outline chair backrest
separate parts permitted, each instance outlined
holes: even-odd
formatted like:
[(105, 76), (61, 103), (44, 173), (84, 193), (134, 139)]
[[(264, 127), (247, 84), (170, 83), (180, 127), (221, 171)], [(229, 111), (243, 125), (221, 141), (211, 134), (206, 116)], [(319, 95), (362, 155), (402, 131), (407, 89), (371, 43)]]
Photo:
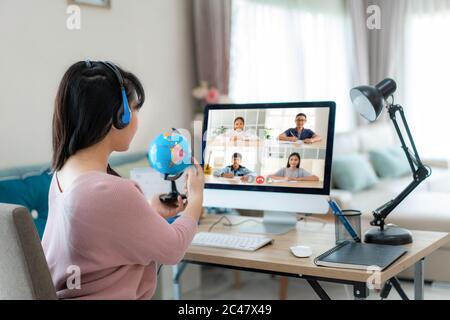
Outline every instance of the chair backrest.
[(0, 204), (0, 300), (22, 299), (26, 300), (30, 299), (47, 300), (57, 299), (56, 293), (40, 240), (32, 219), (26, 208), (20, 206), (7, 204)]

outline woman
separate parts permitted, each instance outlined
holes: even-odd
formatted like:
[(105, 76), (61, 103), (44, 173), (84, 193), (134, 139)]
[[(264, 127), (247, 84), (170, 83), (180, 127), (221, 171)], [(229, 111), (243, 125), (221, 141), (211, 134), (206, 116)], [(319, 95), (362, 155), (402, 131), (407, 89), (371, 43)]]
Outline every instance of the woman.
[[(138, 127), (138, 112), (144, 103), (145, 97), (141, 83), (133, 74), (125, 71), (110, 63), (85, 61), (73, 64), (66, 72), (61, 81), (56, 98), (53, 120), (53, 154), (52, 165), (54, 173), (49, 194), (49, 215), (42, 243), (58, 297), (66, 299), (150, 299), (156, 288), (158, 264), (175, 264), (182, 258), (196, 231), (198, 220), (202, 210), (203, 174), (198, 164), (187, 170), (186, 188), (188, 200), (185, 205), (180, 196), (177, 208), (170, 209), (161, 204), (157, 195), (148, 203), (142, 192), (134, 182), (120, 177), (108, 164), (108, 158), (113, 151), (123, 152), (128, 149)], [(171, 226), (164, 218), (173, 216), (181, 211), (181, 215)]]
[(319, 181), (319, 177), (313, 175), (307, 171), (300, 167), (301, 159), (300, 154), (296, 152), (290, 154), (286, 167), (279, 170), (273, 174), (267, 177), (274, 180), (278, 180), (299, 181)]
[(302, 141), (307, 144), (312, 144), (312, 143), (321, 141), (321, 137), (315, 133), (310, 129), (304, 127), (307, 121), (307, 116), (303, 113), (298, 113), (295, 118), (296, 127), (287, 129), (286, 131), (279, 135), (278, 140), (284, 141), (297, 142), (298, 140)]

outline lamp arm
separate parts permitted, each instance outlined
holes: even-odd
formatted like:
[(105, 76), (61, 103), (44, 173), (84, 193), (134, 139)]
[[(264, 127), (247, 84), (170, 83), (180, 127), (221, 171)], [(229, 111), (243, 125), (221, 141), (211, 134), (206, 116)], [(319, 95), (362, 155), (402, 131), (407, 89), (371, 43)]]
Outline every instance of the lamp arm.
[[(411, 169), (413, 177), (413, 181), (398, 195), (393, 199), (373, 211), (374, 219), (369, 223), (374, 226), (379, 226), (383, 231), (385, 218), (425, 179), (430, 175), (428, 168), (424, 166), (420, 159), (406, 119), (404, 113), (403, 108), (399, 105), (389, 105), (388, 107), (389, 114), (400, 140), (402, 148), (404, 151)], [(399, 112), (406, 132), (413, 151), (413, 153), (411, 153), (405, 142), (404, 138), (399, 127), (396, 116), (396, 112)]]

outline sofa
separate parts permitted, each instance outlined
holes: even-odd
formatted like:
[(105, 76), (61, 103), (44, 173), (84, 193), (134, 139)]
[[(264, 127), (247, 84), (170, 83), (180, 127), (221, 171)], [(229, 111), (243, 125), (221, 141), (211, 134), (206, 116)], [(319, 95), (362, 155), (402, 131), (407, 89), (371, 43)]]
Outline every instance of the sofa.
[[(410, 170), (398, 177), (378, 177), (370, 182), (366, 187), (356, 190), (343, 188), (338, 184), (339, 177), (334, 172), (338, 169), (335, 162), (357, 154), (360, 158), (366, 159), (369, 166), (373, 165), (371, 156), (374, 150), (382, 150), (388, 148), (399, 148), (401, 153), (403, 153), (391, 122), (384, 122), (363, 126), (350, 132), (339, 133), (335, 135), (333, 153), (333, 170), (331, 195), (340, 204), (343, 209), (356, 209), (361, 211), (363, 224), (368, 225), (373, 216), (372, 211), (398, 195), (413, 179)], [(450, 173), (448, 161), (440, 159), (422, 159), (422, 161), (432, 169), (432, 174), (417, 187), (386, 219), (386, 223), (391, 223), (408, 229), (450, 232)], [(425, 279), (431, 281), (441, 281), (450, 282), (450, 243), (447, 243), (425, 260)], [(414, 270), (406, 270), (400, 277), (411, 278)], [(399, 161), (407, 161), (404, 153)], [(361, 168), (353, 168), (352, 171), (357, 171)], [(366, 170), (371, 170), (368, 166)]]

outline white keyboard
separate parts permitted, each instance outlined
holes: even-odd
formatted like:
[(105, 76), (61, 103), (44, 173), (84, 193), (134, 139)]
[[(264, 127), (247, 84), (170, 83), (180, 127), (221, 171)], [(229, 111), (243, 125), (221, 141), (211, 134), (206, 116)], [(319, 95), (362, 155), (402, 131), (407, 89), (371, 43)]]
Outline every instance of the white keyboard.
[(207, 232), (198, 232), (195, 236), (192, 242), (192, 246), (193, 245), (222, 248), (233, 249), (248, 251), (254, 251), (266, 245), (267, 244), (272, 243), (273, 239), (267, 237), (242, 235), (230, 234)]

